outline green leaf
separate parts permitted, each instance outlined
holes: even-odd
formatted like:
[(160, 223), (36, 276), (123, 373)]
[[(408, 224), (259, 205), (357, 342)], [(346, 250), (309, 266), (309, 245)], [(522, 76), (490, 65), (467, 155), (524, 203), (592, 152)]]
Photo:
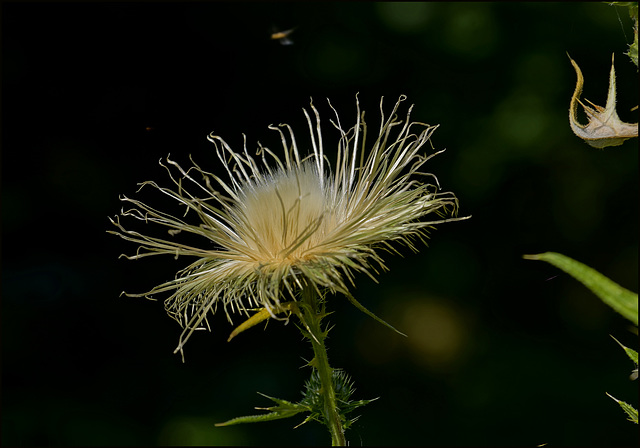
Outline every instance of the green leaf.
[(636, 365), (638, 365), (638, 352), (625, 346), (612, 336), (611, 336), (625, 351), (628, 356), (635, 364)]
[(607, 392), (607, 396), (608, 396), (618, 403), (628, 416), (628, 420), (634, 423), (638, 424), (638, 411), (632, 406), (627, 403), (617, 399), (609, 394)]
[(550, 252), (532, 255), (524, 255), (523, 259), (538, 260), (547, 262), (559, 268), (572, 276), (585, 285), (605, 303), (637, 326), (638, 324), (638, 295), (622, 287), (590, 267), (570, 258), (558, 253)]
[(235, 418), (222, 423), (216, 423), (215, 426), (227, 426), (244, 423), (254, 423), (282, 419), (291, 417), (301, 412), (310, 412), (310, 407), (301, 404), (293, 403), (284, 400), (275, 398), (262, 394), (260, 394), (278, 404), (279, 405), (268, 408), (257, 408), (255, 409), (271, 411), (267, 414), (252, 415)]

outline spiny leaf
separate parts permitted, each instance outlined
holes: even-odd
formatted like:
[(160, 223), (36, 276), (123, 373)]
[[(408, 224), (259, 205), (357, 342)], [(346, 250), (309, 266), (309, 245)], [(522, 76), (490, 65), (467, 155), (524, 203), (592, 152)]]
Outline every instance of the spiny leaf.
[(310, 408), (302, 404), (294, 403), (285, 400), (274, 398), (263, 394), (259, 394), (275, 402), (279, 406), (275, 406), (267, 408), (255, 408), (259, 410), (266, 410), (271, 412), (267, 414), (263, 414), (239, 417), (227, 421), (222, 423), (216, 423), (215, 426), (228, 426), (236, 424), (261, 422), (287, 418), (291, 417), (301, 412), (309, 412)]
[[(570, 61), (576, 71), (577, 77), (576, 87), (570, 102), (569, 118), (571, 128), (576, 135), (592, 146), (598, 148), (621, 145), (627, 139), (638, 136), (638, 123), (631, 124), (623, 122), (618, 116), (616, 110), (616, 89), (615, 72), (612, 54), (612, 65), (610, 73), (609, 91), (605, 108), (594, 104), (587, 100), (594, 108), (587, 106), (580, 101), (584, 80), (581, 70), (575, 61), (569, 56)], [(576, 112), (578, 103), (582, 106), (589, 120), (588, 125), (582, 125), (577, 121)]]
[(216, 427), (229, 426), (237, 424), (248, 423), (254, 423), (261, 422), (270, 421), (287, 418), (291, 417), (302, 411), (296, 411), (298, 412), (286, 413), (275, 413), (263, 414), (247, 416), (239, 417), (229, 420), (225, 422), (215, 424)]
[(635, 364), (636, 365), (638, 365), (638, 352), (625, 346), (616, 339), (615, 337), (611, 336), (624, 350), (628, 356)]
[(634, 423), (638, 424), (638, 411), (632, 406), (627, 403), (617, 399), (609, 394), (607, 392), (607, 396), (608, 396), (618, 403), (628, 416), (628, 420)]
[(539, 260), (547, 262), (561, 269), (575, 278), (586, 286), (604, 302), (624, 317), (638, 326), (638, 295), (620, 286), (595, 270), (577, 261), (558, 253), (550, 252), (540, 254), (532, 255), (524, 255), (523, 259)]

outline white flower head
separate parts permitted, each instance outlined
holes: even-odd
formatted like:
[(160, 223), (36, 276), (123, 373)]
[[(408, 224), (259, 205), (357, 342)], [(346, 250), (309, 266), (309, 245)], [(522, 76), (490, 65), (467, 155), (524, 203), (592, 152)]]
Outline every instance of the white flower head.
[[(464, 218), (444, 218), (457, 214), (457, 200), (453, 193), (441, 192), (436, 177), (421, 171), (424, 164), (438, 152), (425, 153), (425, 146), (437, 127), (410, 121), (411, 106), (404, 121), (395, 114), (406, 96), (401, 96), (387, 119), (380, 101), (381, 125), (376, 135), (370, 137), (357, 99), (356, 125), (345, 131), (334, 108), (329, 104), (335, 118), (330, 121), (337, 138), (337, 157), (334, 165), (326, 157), (319, 113), (311, 102), (314, 120), (304, 108), (310, 134), (310, 152), (301, 154), (291, 126), (268, 126), (280, 134), (285, 159), (258, 143), (258, 150), (254, 157), (247, 149), (245, 136), (243, 152), (235, 152), (221, 137), (211, 134), (208, 138), (215, 146), (217, 155), (228, 176), (228, 181), (195, 165), (186, 171), (168, 157), (164, 165), (176, 188), (170, 189), (150, 181), (140, 184), (154, 187), (187, 208), (183, 219), (157, 210), (124, 195), (121, 200), (134, 206), (120, 215), (169, 227), (170, 240), (145, 235), (123, 228), (118, 217), (111, 222), (120, 230), (111, 232), (139, 244), (138, 252), (127, 259), (163, 254), (194, 257), (195, 261), (177, 273), (175, 279), (159, 285), (146, 293), (126, 295), (148, 297), (160, 293), (170, 293), (164, 307), (184, 328), (176, 351), (180, 351), (193, 331), (208, 326), (207, 314), (222, 306), (230, 321), (231, 313), (263, 308), (274, 318), (284, 310), (283, 305), (295, 301), (300, 290), (306, 287), (345, 294), (356, 306), (366, 311), (348, 291), (355, 272), (363, 272), (375, 279), (376, 266), (385, 267), (379, 253), (381, 249), (396, 252), (391, 242), (398, 241), (416, 251), (415, 240), (424, 240), (427, 230), (435, 224)], [(199, 248), (174, 241), (180, 231), (203, 236), (203, 243)], [(198, 216), (195, 225), (183, 220), (192, 213)]]

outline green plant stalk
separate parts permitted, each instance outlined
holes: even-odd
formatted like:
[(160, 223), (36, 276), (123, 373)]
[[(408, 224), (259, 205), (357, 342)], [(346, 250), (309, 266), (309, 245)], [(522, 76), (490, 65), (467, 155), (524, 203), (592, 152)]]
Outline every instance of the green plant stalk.
[(332, 437), (332, 446), (347, 446), (343, 426), (338, 411), (337, 403), (332, 375), (333, 369), (329, 366), (327, 351), (324, 342), (327, 332), (321, 330), (321, 319), (326, 316), (323, 303), (314, 287), (306, 286), (302, 292), (302, 301), (298, 315), (305, 329), (309, 333), (305, 335), (310, 339), (315, 357), (309, 364), (318, 371), (322, 386), (321, 390), (324, 408), (324, 419)]

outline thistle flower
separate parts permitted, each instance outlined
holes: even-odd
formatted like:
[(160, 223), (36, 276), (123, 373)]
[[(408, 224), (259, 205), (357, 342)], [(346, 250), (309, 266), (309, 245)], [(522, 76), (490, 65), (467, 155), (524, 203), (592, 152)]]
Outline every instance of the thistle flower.
[[(428, 155), (421, 152), (437, 127), (410, 121), (411, 106), (404, 121), (398, 119), (396, 113), (405, 96), (401, 96), (387, 119), (380, 101), (381, 125), (369, 148), (365, 121), (356, 96), (356, 125), (345, 131), (333, 106), (328, 102), (335, 116), (330, 122), (337, 131), (337, 156), (333, 167), (325, 153), (319, 113), (311, 102), (314, 118), (303, 108), (309, 127), (311, 152), (302, 155), (290, 125), (268, 126), (280, 134), (285, 160), (259, 143), (255, 156), (250, 155), (244, 138), (243, 152), (235, 152), (219, 135), (209, 135), (228, 180), (202, 169), (191, 159), (193, 166), (187, 170), (167, 157), (166, 164), (160, 161), (175, 185), (173, 190), (149, 181), (141, 183), (155, 188), (186, 208), (185, 217), (179, 218), (152, 208), (138, 200), (122, 196), (121, 200), (134, 205), (131, 210), (121, 211), (121, 215), (166, 226), (172, 239), (161, 239), (125, 229), (118, 218), (110, 221), (120, 230), (110, 232), (140, 245), (136, 254), (124, 257), (131, 259), (163, 254), (194, 257), (195, 261), (177, 273), (175, 279), (161, 284), (142, 294), (125, 294), (129, 296), (153, 298), (155, 294), (166, 293), (165, 310), (184, 327), (176, 352), (180, 351), (194, 330), (209, 327), (206, 316), (221, 304), (230, 322), (232, 313), (261, 309), (276, 319), (304, 288), (342, 293), (357, 307), (370, 314), (350, 293), (354, 273), (362, 272), (375, 279), (376, 266), (386, 270), (379, 250), (396, 252), (391, 243), (398, 242), (416, 251), (415, 239), (423, 240), (432, 225), (459, 218), (444, 219), (445, 215), (454, 216), (457, 210), (457, 200), (453, 193), (441, 192), (436, 176), (420, 171), (424, 164), (440, 151)], [(173, 240), (179, 232), (187, 232), (204, 237), (204, 244), (197, 248)], [(184, 219), (191, 212), (197, 215), (197, 224), (189, 224)]]

